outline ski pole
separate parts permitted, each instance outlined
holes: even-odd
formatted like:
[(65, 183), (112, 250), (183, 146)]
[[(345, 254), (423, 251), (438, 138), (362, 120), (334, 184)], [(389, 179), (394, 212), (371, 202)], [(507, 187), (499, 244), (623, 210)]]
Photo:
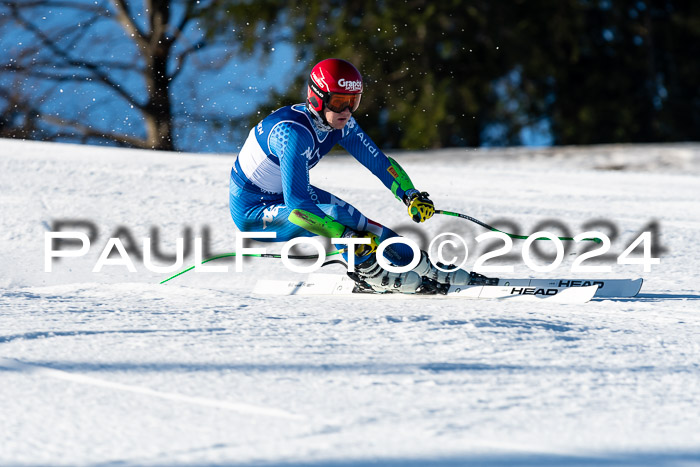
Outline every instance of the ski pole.
[[(435, 214), (441, 214), (465, 219), (477, 224), (489, 230), (502, 233), (514, 239), (526, 239), (530, 236), (517, 235), (502, 231), (491, 226), (477, 219), (467, 215), (459, 213), (443, 210), (435, 210)], [(597, 243), (601, 243), (601, 239), (597, 238), (585, 238), (584, 241), (592, 241)], [(565, 241), (573, 241), (574, 237), (556, 237), (560, 240)], [(540, 237), (535, 240), (552, 240), (546, 237)]]
[[(256, 254), (247, 253), (242, 255), (244, 257), (273, 258), (281, 259), (283, 255), (274, 253)], [(204, 264), (211, 261), (223, 258), (237, 256), (236, 252), (215, 256), (204, 260), (199, 264)], [(195, 268), (195, 266), (191, 266), (160, 282), (161, 285)], [(288, 259), (316, 259), (319, 257), (315, 255), (288, 255)], [(339, 254), (346, 250), (342, 249), (325, 254), (326, 257)]]

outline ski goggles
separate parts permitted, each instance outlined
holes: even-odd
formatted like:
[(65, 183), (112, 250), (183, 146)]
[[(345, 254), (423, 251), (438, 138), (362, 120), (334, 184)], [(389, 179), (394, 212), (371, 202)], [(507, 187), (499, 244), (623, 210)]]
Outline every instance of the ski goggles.
[(325, 103), (327, 108), (332, 111), (337, 113), (341, 113), (347, 108), (349, 108), (351, 112), (355, 112), (359, 106), (361, 98), (361, 94), (350, 94), (330, 93)]

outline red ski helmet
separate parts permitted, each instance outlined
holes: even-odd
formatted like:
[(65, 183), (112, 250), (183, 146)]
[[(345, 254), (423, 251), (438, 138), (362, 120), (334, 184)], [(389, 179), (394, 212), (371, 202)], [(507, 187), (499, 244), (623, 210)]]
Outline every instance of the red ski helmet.
[(320, 62), (313, 67), (309, 77), (307, 95), (307, 106), (320, 113), (324, 106), (335, 112), (341, 112), (348, 108), (353, 112), (357, 110), (360, 102), (363, 89), (363, 83), (361, 74), (350, 62), (341, 59), (331, 58)]

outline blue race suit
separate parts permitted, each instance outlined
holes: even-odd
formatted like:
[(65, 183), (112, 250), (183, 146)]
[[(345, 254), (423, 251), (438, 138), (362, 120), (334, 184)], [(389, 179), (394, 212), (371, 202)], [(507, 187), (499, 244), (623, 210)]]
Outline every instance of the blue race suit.
[[(368, 219), (351, 205), (332, 194), (310, 184), (309, 171), (338, 143), (375, 175), (400, 199), (408, 189), (414, 189), (410, 181), (402, 187), (396, 180), (396, 173), (389, 159), (362, 130), (352, 116), (342, 130), (336, 130), (318, 123), (302, 103), (281, 108), (273, 112), (252, 129), (239, 154), (232, 169), (230, 179), (230, 213), (237, 227), (242, 231), (274, 231), (277, 235), (272, 241), (285, 241), (297, 237), (317, 235), (287, 220), (294, 209), (301, 209), (322, 218), (329, 216), (339, 223), (357, 232), (368, 231), (378, 236), (380, 241), (398, 235), (391, 230)], [(407, 245), (396, 243), (385, 249), (385, 257), (394, 265), (403, 266), (409, 263), (414, 255)], [(356, 264), (360, 264), (366, 257), (356, 258)]]

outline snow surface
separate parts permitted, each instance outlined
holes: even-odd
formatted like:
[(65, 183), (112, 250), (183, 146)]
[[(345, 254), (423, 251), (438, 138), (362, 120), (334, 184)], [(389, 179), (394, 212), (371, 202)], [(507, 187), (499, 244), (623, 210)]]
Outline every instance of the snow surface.
[[(3, 140), (0, 147), (0, 465), (476, 465), (700, 465), (700, 271), (700, 144), (574, 148), (459, 150), (395, 154), (420, 189), (430, 192), (438, 208), (462, 212), (487, 222), (508, 218), (526, 233), (546, 219), (559, 219), (576, 234), (591, 220), (607, 219), (620, 229), (611, 251), (617, 256), (651, 220), (658, 220), (664, 253), (649, 273), (637, 265), (612, 265), (612, 272), (586, 276), (645, 279), (641, 294), (633, 299), (596, 300), (584, 305), (525, 304), (502, 301), (357, 300), (351, 298), (254, 296), (249, 293), (257, 278), (300, 278), (274, 259), (250, 259), (239, 274), (226, 259), (209, 264), (230, 267), (227, 273), (189, 272), (160, 286), (170, 274), (149, 272), (136, 257), (134, 274), (124, 266), (106, 265), (99, 274), (91, 272), (110, 236), (127, 232), (137, 246), (157, 228), (161, 251), (174, 254), (176, 237), (209, 233), (210, 255), (233, 251), (237, 232), (228, 214), (228, 178), (233, 156), (194, 155)], [(403, 206), (350, 157), (327, 157), (312, 173), (312, 182), (351, 202), (368, 216), (417, 238), (451, 230), (472, 238), (485, 230), (462, 220), (440, 216), (412, 230)], [(44, 273), (44, 236), (58, 219), (91, 221), (99, 230), (87, 256), (54, 260), (52, 273)], [(575, 255), (570, 255), (554, 273), (535, 273), (518, 260), (513, 277), (583, 277), (569, 272)], [(281, 244), (266, 244), (269, 252), (280, 252)], [(340, 273), (339, 265), (323, 269)]]

